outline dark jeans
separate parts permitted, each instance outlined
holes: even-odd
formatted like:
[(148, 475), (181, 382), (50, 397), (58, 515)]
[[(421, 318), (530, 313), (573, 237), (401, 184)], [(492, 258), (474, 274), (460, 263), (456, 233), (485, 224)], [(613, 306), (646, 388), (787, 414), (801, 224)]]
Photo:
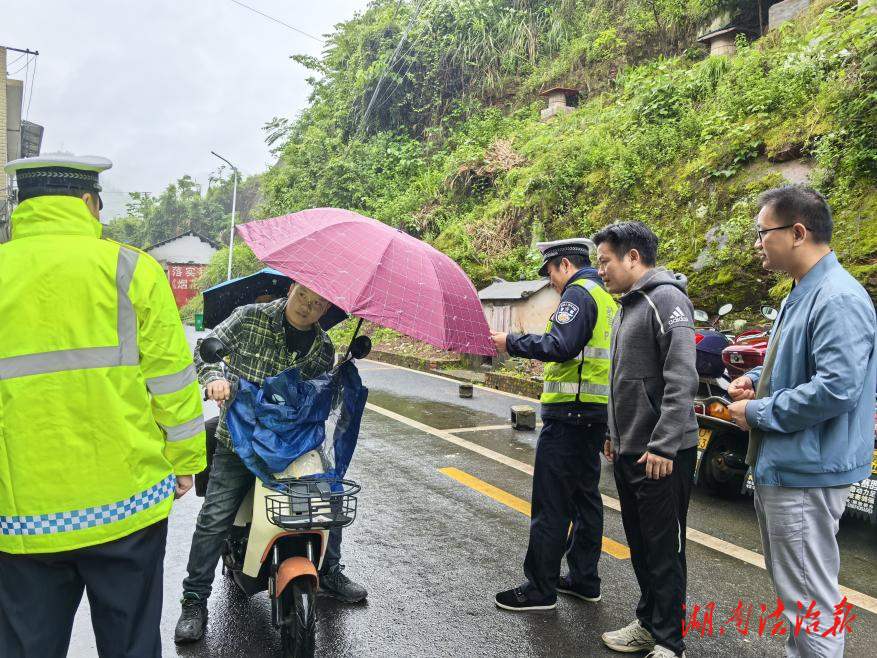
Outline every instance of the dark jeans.
[[(599, 592), (600, 584), (597, 567), (602, 547), (603, 507), (599, 489), (601, 447), (605, 438), (607, 426), (601, 423), (577, 425), (546, 418), (537, 445), (533, 481), (529, 545), (524, 564), (524, 572), (528, 581), (522, 588), (531, 599), (543, 599), (555, 596), (562, 558), (565, 551), (572, 585)], [(571, 535), (568, 530), (571, 522), (573, 526)]]
[[(237, 455), (220, 443), (213, 456), (206, 495), (196, 522), (187, 567), (188, 575), (183, 581), (183, 591), (196, 594), (206, 599), (211, 594), (213, 580), (225, 538), (231, 528), (239, 506), (254, 484), (256, 476), (251, 473)], [(339, 569), (341, 538), (341, 528), (333, 528), (330, 534), (322, 568), (323, 572)]]
[(642, 626), (651, 632), (657, 643), (681, 655), (684, 649), (682, 630), (687, 583), (687, 572), (685, 550), (687, 513), (697, 449), (693, 447), (678, 452), (673, 462), (672, 475), (656, 480), (645, 478), (645, 464), (637, 464), (638, 456), (618, 455), (615, 460), (614, 472), (620, 500), (623, 525), (631, 553), (631, 560), (641, 592), (636, 614)]
[(161, 656), (160, 624), (163, 592), (163, 569), (168, 521), (163, 520), (126, 537), (107, 543), (65, 552), (23, 555), (0, 553), (0, 654), (5, 658), (62, 658), (67, 655), (74, 618), (84, 590), (88, 597), (98, 656), (102, 658), (157, 658)]

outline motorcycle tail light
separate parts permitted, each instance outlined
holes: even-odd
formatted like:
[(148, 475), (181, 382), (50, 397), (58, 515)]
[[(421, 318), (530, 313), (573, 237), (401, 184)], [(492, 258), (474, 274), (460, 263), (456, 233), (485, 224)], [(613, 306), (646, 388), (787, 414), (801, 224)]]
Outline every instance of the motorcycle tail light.
[(704, 415), (706, 412), (704, 404), (699, 402), (695, 402), (694, 407), (695, 413), (697, 414)]
[(764, 351), (752, 347), (744, 346), (733, 346), (722, 351), (722, 361), (727, 366), (739, 370), (749, 370), (755, 367), (763, 364), (764, 356)]
[(707, 415), (727, 421), (732, 421), (732, 417), (728, 409), (724, 404), (717, 402), (712, 402), (707, 407)]

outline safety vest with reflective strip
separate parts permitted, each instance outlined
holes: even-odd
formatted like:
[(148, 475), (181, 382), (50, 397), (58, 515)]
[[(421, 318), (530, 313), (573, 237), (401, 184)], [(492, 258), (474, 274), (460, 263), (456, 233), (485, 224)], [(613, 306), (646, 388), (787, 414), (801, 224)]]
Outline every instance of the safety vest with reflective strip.
[(173, 500), (175, 474), (198, 474), (205, 467), (203, 418), (199, 390), (188, 344), (166, 275), (156, 260), (136, 249), (100, 239), (101, 227), (80, 198), (47, 195), (22, 202), (12, 215), (12, 240), (0, 246), (0, 477), (0, 551), (12, 553), (60, 552), (111, 541), (128, 535), (168, 516)]
[[(552, 362), (545, 363), (543, 391), (540, 397), (541, 404), (551, 404), (575, 402), (607, 404), (609, 390), (610, 342), (612, 321), (618, 306), (607, 292), (598, 284), (588, 279), (579, 279), (570, 283), (585, 288), (597, 304), (597, 315), (591, 339), (579, 354), (574, 358), (562, 363)], [(548, 321), (546, 333), (550, 332), (553, 325), (553, 318)]]

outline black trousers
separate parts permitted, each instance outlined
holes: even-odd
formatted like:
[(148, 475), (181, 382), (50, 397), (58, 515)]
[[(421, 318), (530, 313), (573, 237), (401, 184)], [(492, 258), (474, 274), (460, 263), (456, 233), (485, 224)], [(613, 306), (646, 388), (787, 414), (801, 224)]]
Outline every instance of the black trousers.
[(157, 658), (161, 657), (160, 626), (163, 586), (163, 568), (167, 531), (167, 519), (157, 523), (116, 541), (66, 552), (23, 555), (0, 553), (0, 654), (5, 658), (64, 658), (67, 654), (75, 614), (85, 589), (88, 597), (98, 653), (101, 658)]
[[(602, 547), (603, 507), (599, 490), (600, 454), (607, 428), (603, 423), (577, 425), (544, 418), (544, 424), (537, 443), (532, 490), (529, 544), (523, 570), (528, 581), (521, 589), (532, 599), (543, 599), (555, 596), (562, 558), (565, 551), (573, 584), (599, 592), (600, 582), (597, 567)], [(570, 522), (574, 527), (569, 534)]]
[(636, 613), (641, 624), (652, 633), (657, 643), (679, 654), (684, 650), (682, 630), (687, 583), (687, 570), (685, 553), (687, 513), (696, 457), (696, 446), (678, 452), (673, 462), (672, 475), (657, 480), (647, 479), (645, 475), (645, 464), (637, 464), (638, 456), (617, 455), (615, 461), (614, 473), (619, 495), (623, 525), (630, 550), (632, 563), (641, 593)]

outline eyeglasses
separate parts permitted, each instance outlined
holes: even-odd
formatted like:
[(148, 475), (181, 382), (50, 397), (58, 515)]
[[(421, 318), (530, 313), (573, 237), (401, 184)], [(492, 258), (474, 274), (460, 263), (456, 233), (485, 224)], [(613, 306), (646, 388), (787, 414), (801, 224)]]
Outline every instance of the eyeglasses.
[(760, 243), (762, 241), (765, 234), (771, 231), (779, 230), (784, 229), (791, 228), (795, 225), (793, 224), (787, 225), (765, 229), (761, 229), (756, 226), (755, 230), (757, 234), (757, 239)]
[(296, 293), (296, 298), (299, 303), (311, 309), (323, 310), (324, 311), (328, 309), (331, 305), (329, 301), (319, 297), (313, 297), (304, 292), (300, 292)]

